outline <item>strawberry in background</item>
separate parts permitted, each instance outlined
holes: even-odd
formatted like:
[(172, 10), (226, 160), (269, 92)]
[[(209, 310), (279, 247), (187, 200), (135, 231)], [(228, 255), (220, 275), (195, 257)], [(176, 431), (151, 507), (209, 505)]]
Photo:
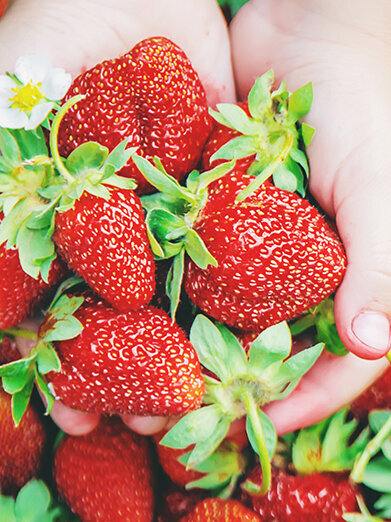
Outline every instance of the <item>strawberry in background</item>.
[(4, 15), (7, 9), (8, 5), (8, 0), (0, 0), (0, 18)]

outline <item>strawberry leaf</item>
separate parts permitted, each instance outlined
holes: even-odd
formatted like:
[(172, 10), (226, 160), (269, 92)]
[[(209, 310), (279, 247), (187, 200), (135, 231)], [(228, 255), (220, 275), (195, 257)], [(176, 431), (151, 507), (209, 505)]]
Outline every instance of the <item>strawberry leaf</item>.
[(375, 503), (374, 506), (379, 512), (379, 516), (380, 516), (386, 519), (391, 518), (391, 493), (389, 494), (385, 494), (380, 497)]
[(365, 470), (364, 474), (363, 483), (370, 488), (376, 491), (384, 493), (391, 493), (391, 461), (384, 457), (385, 456), (381, 456), (369, 462)]
[(290, 122), (295, 122), (297, 121), (309, 112), (313, 101), (313, 90), (312, 83), (310, 82), (296, 90), (289, 98), (288, 107), (288, 118)]
[(183, 248), (175, 257), (174, 255), (173, 263), (168, 273), (166, 283), (166, 292), (170, 300), (170, 314), (173, 319), (175, 319), (177, 309), (180, 301), (180, 297), (183, 278), (184, 272), (184, 261), (185, 251)]
[(185, 416), (181, 418), (161, 440), (160, 444), (173, 448), (181, 449), (206, 440), (212, 435), (223, 415), (218, 404), (200, 408), (189, 413)]
[[(114, 172), (119, 172), (128, 162), (130, 158), (135, 152), (137, 150), (135, 147), (126, 149), (130, 139), (125, 139), (116, 146), (109, 154), (106, 159), (104, 163), (104, 174), (102, 180), (105, 180), (114, 174)], [(132, 182), (133, 188), (137, 187), (133, 180)]]
[(309, 146), (315, 133), (315, 129), (311, 126), (304, 122), (301, 125), (301, 130), (303, 142), (306, 148)]
[(79, 174), (84, 171), (92, 169), (97, 170), (102, 166), (107, 157), (109, 152), (107, 147), (103, 146), (96, 142), (87, 142), (80, 145), (70, 153), (65, 162), (65, 166), (71, 174)]
[(29, 403), (34, 384), (34, 372), (30, 371), (28, 378), (24, 387), (12, 395), (11, 406), (12, 404), (12, 414), (14, 421), (15, 425), (18, 426), (23, 415)]
[(240, 136), (232, 139), (223, 145), (214, 153), (210, 159), (211, 163), (212, 162), (219, 159), (232, 160), (236, 160), (250, 156), (256, 152), (258, 145), (258, 141), (257, 137), (251, 136)]
[[(377, 434), (381, 429), (387, 422), (391, 415), (391, 410), (376, 410), (370, 412), (368, 418), (369, 424), (372, 430)], [(382, 452), (387, 459), (391, 461), (391, 437), (388, 437), (383, 443), (381, 447)]]
[(6, 160), (8, 165), (12, 168), (17, 166), (21, 163), (22, 159), (18, 144), (16, 140), (8, 130), (0, 127), (0, 148), (2, 156)]
[(217, 262), (215, 258), (211, 255), (200, 236), (199, 236), (195, 230), (188, 228), (184, 237), (184, 244), (186, 251), (191, 258), (197, 266), (204, 270), (210, 265), (217, 267)]
[(52, 371), (58, 372), (61, 368), (61, 364), (57, 354), (53, 347), (49, 344), (41, 340), (33, 349), (34, 354), (36, 354), (36, 362), (38, 370), (41, 375), (44, 375)]
[(31, 368), (35, 365), (36, 354), (30, 354), (29, 356), (9, 363), (4, 365), (0, 366), (0, 375), (2, 379), (2, 384), (4, 389), (7, 393), (12, 394), (22, 390), (26, 385), (29, 380)]
[[(276, 431), (272, 422), (266, 414), (260, 409), (257, 410), (260, 423), (261, 423), (266, 446), (270, 460), (273, 456), (276, 448), (277, 442), (277, 436)], [(254, 426), (250, 416), (247, 416), (246, 423), (246, 430), (248, 437), (250, 443), (254, 451), (259, 455), (259, 446), (257, 440), (257, 427)]]
[(274, 171), (273, 176), (273, 182), (277, 187), (290, 192), (295, 192), (298, 188), (298, 181), (296, 175), (291, 171), (289, 169), (285, 164), (282, 164)]
[(258, 119), (262, 119), (264, 114), (266, 110), (270, 110), (272, 105), (271, 88), (274, 82), (274, 74), (271, 69), (260, 77), (256, 79), (254, 85), (250, 91), (248, 98), (248, 104), (250, 113), (253, 117)]
[(221, 103), (216, 105), (219, 112), (228, 123), (230, 127), (236, 130), (242, 134), (247, 135), (257, 134), (260, 130), (261, 127), (257, 121), (251, 118), (249, 118), (245, 111), (240, 107), (238, 105), (226, 103)]
[(230, 427), (232, 419), (226, 416), (220, 418), (213, 432), (204, 440), (196, 444), (194, 448), (189, 455), (187, 462), (187, 467), (192, 469), (199, 464), (212, 455), (219, 446), (226, 436)]
[(52, 409), (54, 404), (54, 398), (53, 394), (50, 390), (45, 380), (36, 368), (35, 371), (35, 378), (37, 386), (44, 398), (44, 402), (46, 403), (46, 410), (45, 415), (48, 415)]
[(17, 143), (23, 160), (30, 159), (40, 155), (44, 156), (48, 156), (48, 149), (46, 145), (46, 140), (42, 128), (39, 127), (33, 131), (27, 131), (23, 129), (8, 129), (8, 131), (15, 139)]
[(271, 365), (277, 362), (282, 361), (289, 356), (292, 344), (291, 334), (288, 326), (286, 322), (282, 322), (265, 330), (251, 343), (249, 351), (249, 359), (252, 371), (256, 373), (261, 372), (261, 373)]

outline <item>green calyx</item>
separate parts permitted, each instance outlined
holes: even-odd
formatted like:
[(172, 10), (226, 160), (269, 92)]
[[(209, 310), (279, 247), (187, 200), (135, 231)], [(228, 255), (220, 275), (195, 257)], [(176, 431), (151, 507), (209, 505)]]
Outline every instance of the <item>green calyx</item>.
[(43, 481), (39, 480), (31, 480), (20, 490), (15, 498), (11, 496), (0, 495), (0, 519), (7, 522), (38, 522), (77, 521), (65, 508), (54, 504), (50, 491)]
[[(10, 363), (0, 366), (0, 373), (3, 389), (12, 396), (12, 416), (17, 427), (28, 405), (35, 381), (46, 401), (46, 414), (49, 414), (53, 406), (55, 398), (44, 377), (47, 373), (60, 371), (61, 364), (52, 342), (71, 339), (79, 335), (83, 329), (82, 325), (73, 315), (83, 302), (84, 298), (80, 296), (69, 297), (66, 292), (80, 284), (82, 280), (76, 276), (64, 282), (59, 288), (46, 314), (45, 319), (36, 338), (36, 344), (27, 356)], [(4, 334), (32, 338), (34, 335), (26, 335), (24, 330), (19, 331), (16, 327), (12, 332), (6, 330)]]
[[(200, 478), (185, 485), (187, 490), (198, 488), (212, 490), (214, 496), (218, 496), (221, 498), (229, 498), (234, 490), (240, 477), (244, 472), (247, 462), (246, 458), (239, 450), (235, 444), (228, 442), (224, 442), (217, 450), (203, 461), (192, 468), (204, 475)], [(189, 452), (177, 459), (186, 467), (188, 467), (188, 463), (191, 452)]]
[(345, 408), (329, 418), (313, 426), (300, 430), (292, 445), (292, 458), (293, 464), (298, 473), (309, 474), (316, 472), (339, 472), (352, 470), (356, 457), (362, 452), (368, 441), (369, 430), (365, 428), (358, 436), (354, 437), (359, 423), (354, 419), (347, 421), (348, 408)]
[(339, 336), (336, 326), (334, 311), (334, 301), (333, 297), (327, 298), (317, 305), (309, 309), (305, 314), (290, 325), (292, 335), (297, 335), (313, 327), (315, 328), (317, 341), (325, 343), (325, 349), (331, 353), (341, 356), (347, 355), (349, 353)]
[(234, 161), (224, 163), (215, 168), (205, 172), (192, 171), (187, 178), (186, 186), (180, 185), (176, 179), (166, 173), (160, 161), (156, 158), (153, 163), (134, 153), (132, 158), (138, 168), (150, 184), (151, 184), (161, 192), (141, 197), (141, 201), (146, 212), (146, 226), (151, 248), (157, 260), (173, 258), (173, 263), (167, 281), (167, 293), (171, 301), (171, 314), (174, 318), (179, 302), (180, 292), (184, 271), (184, 258), (185, 252), (201, 269), (206, 269), (208, 265), (217, 266), (217, 262), (207, 249), (204, 243), (193, 227), (196, 220), (206, 201), (210, 184), (230, 172), (234, 166)]
[(225, 144), (211, 157), (211, 162), (218, 159), (235, 160), (255, 155), (254, 161), (248, 171), (257, 178), (237, 197), (238, 201), (245, 199), (268, 178), (273, 175), (274, 184), (283, 189), (305, 195), (306, 179), (309, 173), (308, 160), (303, 149), (310, 144), (315, 130), (306, 123), (299, 123), (300, 118), (307, 114), (311, 108), (313, 96), (312, 84), (308, 83), (291, 94), (286, 88), (284, 81), (277, 90), (272, 90), (274, 79), (274, 72), (270, 70), (256, 80), (248, 96), (248, 107), (250, 116), (240, 107), (234, 104), (217, 104), (217, 111), (210, 110), (211, 116), (219, 123), (240, 133), (240, 136), (234, 138)]
[(288, 326), (284, 322), (266, 329), (252, 343), (247, 356), (237, 338), (223, 324), (215, 324), (202, 315), (198, 315), (191, 328), (190, 339), (197, 352), (201, 364), (214, 375), (204, 375), (206, 390), (204, 398), (205, 406), (186, 415), (166, 434), (161, 443), (172, 448), (185, 448), (191, 444), (195, 445), (188, 458), (187, 466), (192, 468), (210, 456), (221, 443), (227, 434), (232, 421), (246, 415), (246, 430), (251, 445), (260, 458), (263, 474), (263, 482), (257, 494), (265, 494), (270, 486), (271, 472), (270, 460), (274, 453), (277, 441), (276, 433), (272, 423), (260, 408), (265, 404), (286, 397), (298, 383), (301, 377), (314, 363), (322, 351), (322, 345), (318, 344), (289, 358), (292, 341)]
[(134, 189), (135, 185), (133, 181), (114, 174), (126, 164), (135, 149), (127, 148), (127, 139), (109, 153), (108, 149), (95, 142), (87, 142), (78, 147), (64, 160), (60, 157), (57, 146), (59, 126), (66, 111), (81, 99), (79, 95), (60, 107), (52, 123), (50, 134), (50, 155), (47, 148), (42, 126), (30, 131), (0, 128), (0, 209), (3, 213), (3, 219), (0, 224), (0, 244), (6, 243), (6, 248), (17, 248), (22, 268), (27, 274), (36, 279), (40, 276), (47, 282), (51, 264), (57, 255), (52, 237), (55, 225), (55, 217), (57, 212), (68, 210), (84, 192), (106, 199), (110, 199), (110, 187)]

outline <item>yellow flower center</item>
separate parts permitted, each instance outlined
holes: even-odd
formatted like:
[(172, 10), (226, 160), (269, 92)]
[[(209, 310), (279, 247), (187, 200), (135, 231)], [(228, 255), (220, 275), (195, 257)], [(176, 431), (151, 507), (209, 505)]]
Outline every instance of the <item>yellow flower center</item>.
[(29, 83), (20, 87), (10, 89), (17, 94), (13, 97), (8, 100), (12, 102), (10, 108), (18, 109), (22, 112), (31, 111), (39, 102), (44, 97), (39, 89), (40, 83), (36, 85), (33, 85)]

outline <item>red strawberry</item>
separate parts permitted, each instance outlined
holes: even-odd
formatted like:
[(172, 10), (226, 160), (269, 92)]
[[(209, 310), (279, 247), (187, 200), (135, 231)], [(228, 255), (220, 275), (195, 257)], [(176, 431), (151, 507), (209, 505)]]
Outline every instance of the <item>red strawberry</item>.
[(339, 238), (318, 211), (307, 200), (266, 183), (247, 200), (235, 205), (221, 206), (216, 199), (214, 212), (202, 213), (194, 228), (217, 261), (217, 267), (211, 266), (202, 271), (190, 258), (187, 264), (185, 289), (194, 304), (213, 317), (231, 326), (251, 331), (259, 331), (280, 321), (294, 318), (332, 293), (340, 283), (346, 267), (346, 258)]
[(56, 214), (56, 227), (53, 238), (60, 253), (71, 267), (99, 294), (119, 310), (124, 311), (134, 310), (149, 302), (153, 295), (155, 286), (153, 256), (149, 246), (144, 221), (144, 216), (139, 198), (131, 190), (113, 189), (109, 200), (86, 193), (68, 210)]
[(101, 421), (99, 426), (90, 434), (78, 437), (67, 437), (62, 440), (56, 452), (54, 463), (54, 476), (60, 496), (64, 498), (71, 509), (84, 521), (92, 522), (96, 521), (115, 522), (122, 520), (145, 522), (152, 521), (154, 502), (152, 484), (151, 456), (147, 439), (140, 436), (129, 430), (117, 418)]
[(41, 466), (44, 447), (46, 439), (45, 431), (38, 415), (31, 406), (27, 407), (24, 417), (17, 428), (15, 427), (11, 413), (11, 397), (1, 389), (0, 391), (0, 489), (3, 494), (11, 493), (15, 493), (31, 479), (39, 473)]
[(205, 490), (195, 489), (188, 491), (172, 483), (169, 483), (160, 490), (160, 502), (157, 519), (158, 522), (172, 522), (177, 521), (182, 517), (190, 512), (194, 506), (206, 497), (207, 493)]
[(374, 409), (391, 409), (391, 367), (389, 367), (376, 382), (358, 397), (351, 405), (351, 410), (356, 418), (366, 418), (369, 412)]
[[(200, 406), (204, 390), (204, 385), (196, 352), (181, 330), (164, 312), (152, 307), (145, 307), (135, 312), (119, 313), (101, 300), (88, 296), (73, 316), (85, 327), (75, 338), (54, 343), (58, 356), (61, 361), (61, 372), (50, 374), (51, 386), (55, 396), (71, 407), (85, 411), (100, 413), (131, 413), (145, 415), (163, 415), (182, 414)], [(50, 313), (41, 328), (40, 335), (48, 334), (54, 323)]]
[[(131, 51), (117, 59), (105, 61), (80, 75), (74, 82), (67, 94), (66, 99), (78, 94), (85, 94), (86, 98), (78, 103), (65, 117), (60, 129), (59, 145), (61, 154), (66, 156), (79, 145), (87, 141), (96, 141), (112, 150), (121, 141), (128, 137), (130, 145), (139, 147), (139, 153), (148, 157), (158, 157), (169, 173), (180, 180), (197, 165), (204, 144), (210, 131), (211, 123), (207, 106), (205, 92), (197, 74), (183, 51), (171, 41), (161, 36), (140, 41)], [(121, 174), (134, 178), (138, 184), (138, 191), (142, 193), (150, 191), (151, 187), (133, 164), (130, 162), (121, 170)]]
[[(271, 487), (265, 496), (252, 496), (244, 493), (244, 498), (256, 513), (260, 515), (263, 521), (294, 522), (343, 522), (343, 513), (356, 511), (358, 507), (356, 498), (357, 492), (356, 488), (349, 483), (347, 474), (337, 473), (315, 473), (307, 475), (291, 475), (283, 470), (273, 470)], [(251, 470), (248, 478), (255, 483), (259, 482), (260, 467)]]
[(14, 361), (18, 360), (20, 358), (20, 354), (17, 348), (15, 341), (6, 336), (5, 335), (0, 343), (0, 364), (5, 364)]
[(257, 522), (261, 522), (260, 517), (255, 513), (236, 500), (223, 500), (219, 498), (210, 498), (204, 500), (195, 506), (191, 512), (180, 520), (180, 522)]
[(0, 19), (3, 16), (7, 9), (8, 5), (8, 0), (0, 0)]
[(48, 284), (43, 281), (41, 277), (35, 279), (24, 272), (19, 260), (18, 251), (14, 249), (7, 249), (3, 243), (0, 247), (0, 329), (6, 329), (17, 325), (33, 311), (35, 307), (42, 303), (43, 299), (50, 293), (50, 289), (64, 278), (66, 272), (62, 263), (56, 259), (53, 263), (50, 270)]

